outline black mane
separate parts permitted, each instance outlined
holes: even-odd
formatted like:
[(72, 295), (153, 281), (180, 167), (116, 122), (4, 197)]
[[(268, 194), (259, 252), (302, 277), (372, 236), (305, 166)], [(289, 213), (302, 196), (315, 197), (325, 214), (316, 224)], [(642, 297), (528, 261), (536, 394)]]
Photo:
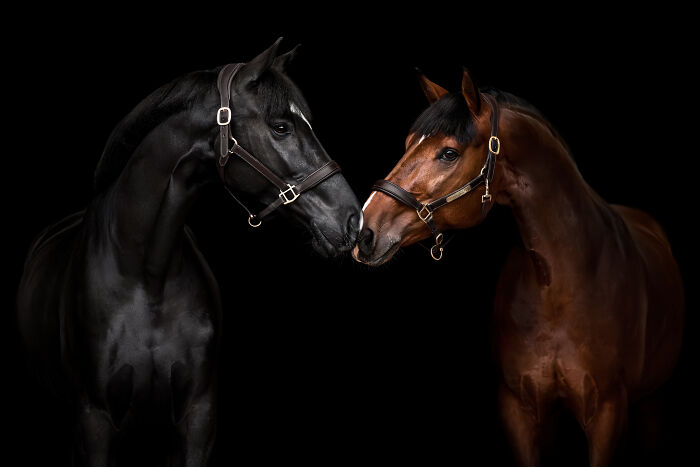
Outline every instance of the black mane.
[(276, 118), (281, 117), (288, 117), (291, 112), (290, 107), (290, 103), (294, 103), (309, 121), (311, 121), (311, 113), (307, 103), (300, 91), (290, 78), (280, 71), (274, 68), (265, 72), (255, 83), (254, 87), (258, 97), (258, 101), (264, 117), (268, 122), (273, 123)]
[[(417, 119), (409, 132), (424, 135), (433, 135), (439, 133), (454, 137), (461, 143), (471, 142), (476, 137), (476, 131), (472, 117), (462, 93), (450, 93), (442, 97), (427, 108)], [(498, 103), (504, 106), (521, 110), (538, 118), (546, 124), (555, 137), (563, 141), (551, 124), (541, 113), (538, 109), (524, 99), (507, 92), (491, 87), (479, 90), (483, 93), (489, 94), (495, 98)]]
[(134, 150), (149, 132), (165, 119), (171, 115), (191, 107), (202, 95), (202, 91), (214, 86), (218, 70), (192, 72), (174, 80), (156, 90), (142, 101), (119, 122), (110, 135), (108, 139), (94, 174), (94, 185), (96, 192), (101, 192), (115, 180), (125, 167)]
[(486, 93), (494, 97), (499, 104), (510, 107), (514, 107), (527, 112), (533, 114), (542, 119), (544, 118), (540, 111), (526, 100), (522, 98), (496, 88), (488, 87), (480, 90), (482, 93)]
[[(192, 107), (210, 90), (215, 89), (217, 77), (221, 67), (212, 70), (193, 72), (176, 79), (153, 92), (140, 103), (119, 122), (109, 137), (95, 171), (94, 180), (95, 191), (99, 193), (112, 184), (122, 171), (136, 148), (149, 132), (165, 119), (174, 114)], [(300, 91), (286, 75), (276, 69), (269, 69), (255, 83), (255, 88), (263, 114), (268, 121), (273, 121), (276, 117), (287, 116), (291, 112), (289, 106), (290, 102), (295, 103), (306, 118), (311, 119), (311, 114), (307, 104)], [(212, 126), (215, 121), (212, 115)]]
[(486, 88), (481, 92), (485, 92), (496, 98), (497, 102), (502, 105), (517, 109), (538, 118), (541, 122), (545, 124), (554, 137), (558, 139), (564, 146), (570, 158), (576, 162), (568, 145), (548, 119), (534, 106), (524, 99), (507, 92), (502, 91), (495, 88)]
[(410, 132), (422, 135), (431, 136), (439, 133), (455, 137), (461, 143), (469, 142), (475, 138), (476, 132), (471, 114), (462, 93), (450, 93), (440, 98), (422, 112), (413, 125)]

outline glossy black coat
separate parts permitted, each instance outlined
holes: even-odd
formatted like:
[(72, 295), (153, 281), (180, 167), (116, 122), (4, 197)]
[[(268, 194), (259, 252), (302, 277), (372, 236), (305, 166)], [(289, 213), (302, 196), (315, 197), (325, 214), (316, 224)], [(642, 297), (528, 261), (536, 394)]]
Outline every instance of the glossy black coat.
[[(156, 429), (166, 441), (153, 459), (169, 458), (168, 465), (205, 466), (215, 436), (217, 348), (220, 340), (222, 307), (217, 283), (184, 220), (204, 185), (222, 182), (216, 170), (218, 128), (215, 118), (220, 103), (216, 83), (218, 70), (196, 72), (196, 80), (180, 79), (170, 84), (170, 92), (184, 96), (182, 104), (156, 123), (124, 159), (124, 164), (85, 209), (46, 229), (34, 242), (28, 255), (18, 294), (18, 323), (30, 368), (44, 383), (69, 401), (74, 409), (76, 434), (75, 461), (80, 465), (110, 465), (143, 461), (143, 452), (131, 459), (123, 448), (132, 434)], [(264, 77), (290, 89), (289, 96), (301, 95), (282, 71), (290, 53), (276, 58), (278, 42), (242, 68), (232, 84), (233, 132), (239, 143), (284, 179), (300, 180), (330, 159), (305, 120), (291, 111), (270, 114), (269, 97), (258, 92), (259, 80)], [(325, 257), (345, 253), (353, 246), (362, 218), (358, 201), (342, 175), (338, 173), (279, 211), (302, 223), (313, 235), (314, 248)], [(269, 204), (277, 195), (275, 188), (241, 160), (233, 160), (226, 166), (225, 183), (249, 203)], [(273, 129), (282, 122), (288, 131), (281, 135)], [(287, 109), (293, 104), (276, 102), (274, 108)], [(141, 103), (130, 116), (149, 107)]]

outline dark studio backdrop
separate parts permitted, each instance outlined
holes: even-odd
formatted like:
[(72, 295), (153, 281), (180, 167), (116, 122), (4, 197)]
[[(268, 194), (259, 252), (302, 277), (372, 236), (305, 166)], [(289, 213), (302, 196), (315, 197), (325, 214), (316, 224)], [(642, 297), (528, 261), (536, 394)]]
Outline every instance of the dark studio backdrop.
[[(697, 295), (693, 274), (692, 179), (685, 162), (692, 157), (690, 136), (682, 132), (683, 111), (689, 104), (684, 78), (685, 34), (668, 33), (667, 23), (676, 20), (650, 11), (589, 18), (577, 11), (537, 22), (464, 12), (412, 12), (407, 19), (373, 16), (367, 11), (345, 11), (340, 6), (306, 21), (277, 8), (249, 13), (233, 7), (227, 19), (204, 10), (157, 18), (137, 11), (94, 15), (94, 21), (67, 20), (71, 12), (44, 12), (6, 42), (10, 82), (5, 97), (12, 119), (5, 136), (13, 149), (5, 154), (5, 247), (2, 325), (5, 404), (6, 450), (24, 465), (61, 465), (70, 439), (63, 410), (30, 382), (22, 368), (14, 315), (14, 298), (28, 244), (44, 226), (86, 206), (92, 191), (92, 175), (108, 134), (120, 119), (154, 89), (186, 72), (251, 59), (283, 35), (282, 51), (303, 43), (289, 72), (312, 108), (314, 130), (363, 203), (374, 180), (384, 177), (401, 157), (406, 132), (427, 103), (417, 83), (414, 66), (447, 89), (459, 90), (462, 66), (467, 66), (479, 85), (497, 87), (527, 99), (547, 117), (565, 138), (586, 181), (608, 201), (644, 209), (666, 229), (686, 286), (687, 322), (683, 351), (676, 372), (663, 391), (667, 396), (662, 448), (671, 466), (695, 454), (694, 391), (690, 383), (696, 365)], [(380, 462), (443, 465), (485, 459), (492, 465), (512, 465), (496, 414), (497, 369), (492, 363), (488, 332), (496, 279), (509, 250), (519, 239), (508, 210), (496, 207), (481, 226), (457, 234), (438, 263), (420, 246), (408, 247), (386, 266), (373, 270), (345, 258), (328, 261), (313, 253), (307, 233), (280, 218), (254, 231), (246, 225), (244, 212), (218, 187), (212, 187), (194, 208), (189, 222), (221, 286), (224, 306), (224, 336), (220, 373), (219, 431), (213, 465), (243, 465), (300, 461), (313, 465)], [(551, 464), (586, 465), (585, 440), (572, 420), (563, 419)]]

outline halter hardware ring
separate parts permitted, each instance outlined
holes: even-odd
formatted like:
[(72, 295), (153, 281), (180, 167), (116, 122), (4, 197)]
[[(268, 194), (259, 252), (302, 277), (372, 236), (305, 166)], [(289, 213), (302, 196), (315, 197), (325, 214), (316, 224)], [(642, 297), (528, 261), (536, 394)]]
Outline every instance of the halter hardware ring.
[[(498, 137), (496, 136), (491, 136), (489, 140), (489, 149), (494, 155), (498, 155), (500, 152), (500, 141)], [(494, 145), (494, 141), (496, 144), (496, 148), (495, 151), (493, 147)]]
[(257, 216), (253, 215), (250, 215), (248, 219), (248, 223), (251, 227), (255, 228), (259, 227), (262, 223), (262, 222), (259, 218), (257, 224), (255, 224), (253, 223), (253, 219), (257, 219)]
[[(217, 122), (219, 126), (223, 126), (228, 125), (231, 121), (231, 119), (232, 113), (230, 108), (226, 106), (219, 108), (217, 112)], [(222, 113), (225, 112), (226, 114), (226, 119), (224, 122), (222, 119)]]
[[(296, 200), (300, 195), (301, 194), (295, 191), (296, 186), (294, 185), (286, 184), (289, 188), (285, 190), (281, 190), (279, 196), (283, 201), (283, 204), (289, 204)], [(291, 198), (286, 194), (291, 191)]]
[[(424, 204), (420, 210), (416, 210), (417, 213), (419, 218), (425, 223), (427, 223), (427, 219), (432, 215), (432, 211), (430, 210), (426, 204)], [(424, 210), (428, 212), (424, 215), (421, 214)]]
[[(437, 261), (441, 260), (443, 255), (443, 248), (436, 244), (432, 248), (431, 246), (430, 253), (432, 258)], [(438, 253), (436, 256), (435, 249), (438, 248)]]

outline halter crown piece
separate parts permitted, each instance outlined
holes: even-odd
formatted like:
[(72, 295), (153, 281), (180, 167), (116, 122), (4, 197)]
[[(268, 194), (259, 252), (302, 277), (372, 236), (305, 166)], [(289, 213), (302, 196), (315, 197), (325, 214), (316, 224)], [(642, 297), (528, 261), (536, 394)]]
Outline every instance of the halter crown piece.
[(426, 203), (419, 202), (416, 197), (399, 186), (387, 180), (379, 180), (373, 185), (372, 190), (384, 193), (392, 197), (398, 201), (416, 210), (418, 217), (427, 225), (434, 237), (435, 243), (429, 251), (434, 260), (441, 260), (443, 252), (443, 235), (436, 226), (433, 216), (434, 211), (466, 195), (483, 184), (486, 192), (481, 197), (483, 207), (492, 201), (492, 196), (489, 189), (491, 181), (493, 180), (496, 157), (500, 152), (501, 145), (498, 136), (499, 107), (495, 98), (488, 94), (483, 93), (484, 98), (491, 108), (491, 134), (488, 144), (488, 153), (484, 165), (479, 174), (457, 190), (430, 202)]
[[(244, 64), (239, 63), (224, 65), (218, 76), (217, 85), (221, 98), (221, 104), (215, 116), (220, 129), (219, 141), (220, 149), (217, 164), (219, 174), (226, 190), (238, 204), (242, 206), (249, 215), (248, 222), (251, 227), (260, 227), (263, 218), (282, 205), (290, 204), (296, 200), (300, 195), (314, 187), (341, 170), (337, 162), (331, 160), (310, 174), (297, 185), (287, 183), (241, 146), (231, 133), (230, 123), (232, 119), (231, 102), (231, 86), (235, 75)], [(234, 154), (248, 164), (279, 189), (278, 197), (258, 214), (253, 214), (233, 193), (226, 184), (225, 175), (225, 168), (229, 160), (230, 154)], [(229, 147), (229, 141), (233, 141), (233, 146)]]

